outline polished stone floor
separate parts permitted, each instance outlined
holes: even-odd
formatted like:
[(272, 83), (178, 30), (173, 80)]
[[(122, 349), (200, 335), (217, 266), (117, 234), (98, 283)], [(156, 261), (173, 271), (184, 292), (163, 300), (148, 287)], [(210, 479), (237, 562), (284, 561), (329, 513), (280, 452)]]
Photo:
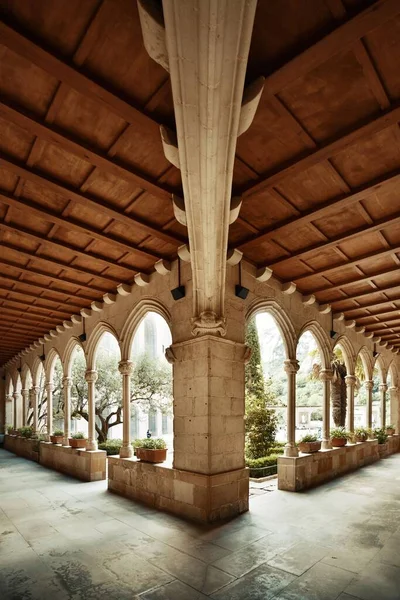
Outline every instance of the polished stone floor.
[(198, 600), (209, 597), (221, 600), (267, 600), (271, 598), (290, 600), (400, 600), (400, 455), (396, 455), (341, 479), (303, 494), (276, 491), (251, 497), (251, 511), (229, 523), (213, 527), (200, 527), (107, 493), (105, 482), (81, 483), (0, 450), (0, 600), (65, 600), (127, 600)]

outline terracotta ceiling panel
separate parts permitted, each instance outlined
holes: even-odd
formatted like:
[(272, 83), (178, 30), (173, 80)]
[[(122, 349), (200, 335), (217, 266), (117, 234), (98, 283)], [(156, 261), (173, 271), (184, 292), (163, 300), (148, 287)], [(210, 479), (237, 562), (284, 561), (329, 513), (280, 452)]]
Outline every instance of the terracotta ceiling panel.
[(0, 166), (0, 191), (9, 192), (13, 192), (18, 182), (18, 177), (12, 173), (8, 170)]
[(87, 193), (92, 196), (100, 198), (108, 203), (119, 209), (125, 209), (130, 203), (132, 199), (138, 194), (139, 190), (131, 185), (132, 183), (118, 178), (110, 173), (98, 172), (95, 177), (91, 182), (87, 190)]
[[(60, 213), (69, 205), (69, 201), (66, 197), (56, 193), (52, 190), (36, 182), (24, 180), (23, 193), (23, 198), (34, 201), (35, 205), (43, 207), (45, 209), (49, 209), (56, 213)], [(2, 179), (0, 175), (0, 182)]]
[[(51, 224), (47, 220), (41, 219), (36, 216), (13, 207), (11, 211), (11, 217), (8, 221), (8, 225), (12, 226), (15, 225), (17, 229), (19, 228), (25, 229), (33, 233), (37, 233), (43, 236), (47, 235), (51, 228)], [(1, 202), (1, 196), (0, 199)]]
[(349, 233), (368, 224), (365, 219), (360, 213), (357, 206), (350, 206), (336, 213), (328, 214), (320, 219), (314, 220), (314, 225), (325, 235), (330, 239), (343, 234)]
[(39, 158), (35, 164), (35, 168), (47, 174), (50, 174), (58, 180), (63, 183), (78, 187), (84, 182), (93, 168), (91, 164), (62, 149), (59, 145), (45, 143)]
[(393, 217), (400, 214), (399, 192), (398, 192), (400, 181), (400, 179), (396, 186), (384, 186), (375, 194), (365, 199), (362, 203), (365, 208), (373, 220), (378, 220), (383, 219), (386, 217)]
[(23, 129), (0, 117), (0, 151), (5, 153), (15, 158), (25, 161), (28, 157), (32, 144), (34, 140), (34, 136), (30, 134)]
[(172, 219), (174, 219), (172, 201), (158, 198), (148, 193), (143, 193), (132, 203), (132, 207), (127, 211), (130, 216), (142, 218), (155, 224), (163, 226)]
[(384, 251), (386, 247), (378, 233), (368, 234), (368, 240), (366, 235), (357, 236), (348, 241), (340, 243), (339, 248), (351, 259), (380, 251)]
[(393, 225), (389, 228), (385, 228), (383, 231), (385, 237), (388, 243), (393, 246), (399, 246), (400, 244), (400, 226), (398, 223), (397, 225)]
[(141, 245), (147, 237), (147, 234), (141, 228), (137, 226), (132, 222), (132, 225), (128, 227), (123, 223), (113, 220), (110, 224), (106, 229), (106, 234), (112, 235), (117, 238), (124, 241), (132, 243), (136, 245)]
[(393, 99), (400, 99), (400, 73), (398, 67), (398, 60), (392, 60), (400, 55), (400, 16), (385, 23), (384, 26), (377, 28), (368, 34), (365, 39), (365, 43), (378, 70), (381, 79), (389, 95)]
[(251, 222), (260, 230), (298, 215), (297, 209), (292, 206), (283, 198), (277, 194), (271, 193), (266, 190), (255, 197), (244, 199), (240, 213), (240, 216)]

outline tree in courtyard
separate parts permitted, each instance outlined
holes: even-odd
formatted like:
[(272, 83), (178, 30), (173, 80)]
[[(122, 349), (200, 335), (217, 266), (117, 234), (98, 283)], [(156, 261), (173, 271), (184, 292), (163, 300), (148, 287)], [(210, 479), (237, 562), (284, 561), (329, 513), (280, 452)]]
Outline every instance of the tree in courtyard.
[(331, 390), (332, 413), (334, 424), (338, 427), (345, 427), (347, 405), (347, 392), (345, 378), (347, 373), (345, 363), (335, 356), (332, 362), (333, 377), (330, 384)]
[(246, 345), (251, 348), (251, 357), (246, 366), (245, 373), (245, 386), (246, 420), (245, 426), (246, 432), (246, 456), (249, 458), (259, 458), (267, 455), (274, 442), (277, 428), (277, 419), (273, 411), (267, 409), (266, 406), (274, 404), (275, 398), (269, 387), (267, 388), (265, 384), (261, 361), (261, 353), (255, 318), (253, 317), (249, 322), (246, 333)]

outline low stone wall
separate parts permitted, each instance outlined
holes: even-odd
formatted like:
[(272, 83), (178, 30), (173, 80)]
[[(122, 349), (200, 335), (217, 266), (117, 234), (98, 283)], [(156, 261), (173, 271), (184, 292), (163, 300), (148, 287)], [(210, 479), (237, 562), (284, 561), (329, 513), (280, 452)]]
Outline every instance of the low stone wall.
[(105, 451), (93, 451), (79, 450), (36, 440), (28, 439), (19, 436), (9, 435), (5, 435), (4, 448), (22, 457), (38, 462), (44, 466), (61, 472), (84, 481), (94, 481), (106, 479), (106, 463), (107, 459)]
[(40, 447), (40, 464), (52, 469), (59, 471), (84, 481), (96, 481), (106, 479), (106, 465), (107, 457), (105, 451), (90, 451), (77, 449), (67, 446), (56, 445), (49, 442), (41, 442)]
[(350, 444), (344, 447), (325, 450), (310, 454), (302, 454), (298, 457), (278, 457), (278, 489), (289, 491), (301, 491), (316, 486), (346, 473), (368, 465), (400, 450), (400, 435), (389, 436), (388, 442), (383, 447), (378, 444), (377, 440), (372, 440), (355, 444)]
[(31, 439), (22, 437), (23, 436), (10, 435), (6, 434), (4, 440), (4, 448), (20, 456), (39, 463), (39, 451), (40, 441)]
[(249, 482), (248, 469), (241, 469), (225, 473), (213, 475), (207, 475), (180, 470), (162, 465), (155, 465), (132, 459), (122, 459), (118, 457), (108, 457), (108, 489), (123, 496), (141, 501), (151, 506), (199, 521), (210, 522), (235, 516), (248, 510)]

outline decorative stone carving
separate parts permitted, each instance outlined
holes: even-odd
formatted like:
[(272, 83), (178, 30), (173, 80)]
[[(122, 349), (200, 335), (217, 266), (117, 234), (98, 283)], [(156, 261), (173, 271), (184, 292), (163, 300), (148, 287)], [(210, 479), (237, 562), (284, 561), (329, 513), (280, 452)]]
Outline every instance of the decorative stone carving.
[(92, 315), (92, 310), (91, 310), (87, 308), (84, 308), (80, 310), (80, 313), (83, 318), (90, 318)]
[(173, 364), (177, 361), (175, 360), (177, 360), (174, 352), (172, 346), (170, 346), (165, 349), (165, 357), (168, 363)]
[(144, 45), (150, 57), (167, 71), (169, 71), (169, 66), (168, 55), (165, 36), (165, 29), (162, 10), (159, 3), (154, 0), (138, 0), (138, 9), (142, 32)]
[(162, 124), (160, 127), (160, 132), (161, 138), (164, 154), (167, 160), (177, 168), (180, 169), (180, 164), (178, 146), (176, 133), (164, 126)]
[(67, 320), (63, 321), (63, 325), (65, 329), (71, 329), (73, 326), (72, 318), (71, 320)]
[(385, 383), (381, 383), (379, 386), (379, 390), (382, 392), (386, 392), (388, 389), (388, 385)]
[(80, 315), (72, 315), (71, 318), (72, 323), (74, 324), (78, 324), (82, 323), (82, 316)]
[(102, 302), (94, 301), (91, 303), (91, 307), (94, 312), (101, 312), (103, 309), (103, 304)]
[(288, 282), (290, 283), (283, 284), (281, 287), (281, 289), (283, 293), (288, 295), (293, 294), (296, 290), (297, 285), (293, 282)]
[(214, 335), (218, 333), (222, 336), (226, 336), (226, 322), (225, 318), (218, 317), (216, 313), (212, 311), (203, 311), (198, 318), (192, 318), (192, 334), (195, 336), (211, 334)]
[(132, 374), (133, 370), (133, 364), (132, 362), (128, 360), (123, 360), (125, 361), (120, 361), (118, 365), (119, 372), (124, 376), (129, 376)]
[(110, 305), (115, 303), (117, 298), (117, 297), (115, 294), (107, 293), (103, 295), (103, 299), (104, 303)]
[(256, 279), (261, 282), (265, 282), (269, 280), (272, 277), (273, 273), (272, 269), (271, 269), (267, 267), (263, 267), (263, 268), (258, 269), (256, 273)]
[[(64, 332), (65, 330), (65, 328), (63, 326), (59, 325), (56, 326), (56, 331), (60, 334)], [(40, 345), (39, 343), (38, 345)]]
[(230, 224), (234, 223), (237, 219), (242, 205), (242, 199), (240, 196), (236, 196), (232, 198), (230, 207), (230, 211), (229, 224)]
[(245, 88), (243, 96), (242, 105), (240, 113), (238, 132), (238, 136), (242, 135), (251, 125), (253, 121), (263, 92), (266, 77), (260, 76)]
[(85, 380), (89, 383), (94, 383), (97, 381), (98, 377), (98, 372), (95, 370), (87, 370), (85, 373)]
[(183, 198), (174, 194), (173, 193), (172, 198), (172, 199), (174, 215), (177, 221), (181, 224), (185, 226), (187, 226), (186, 214), (185, 209), (185, 204)]
[(334, 312), (333, 317), (334, 320), (343, 321), (345, 317), (344, 313), (335, 313)]
[(137, 285), (141, 287), (147, 286), (149, 284), (150, 280), (150, 279), (149, 275), (141, 273), (137, 273), (134, 278), (134, 280)]
[(316, 298), (315, 295), (311, 294), (312, 295), (303, 295), (302, 297), (302, 301), (304, 305), (311, 305), (315, 303), (316, 302)]
[(327, 314), (331, 312), (331, 305), (329, 304), (322, 304), (318, 306), (318, 311), (322, 314)]
[(122, 284), (122, 283), (117, 286), (117, 293), (122, 296), (127, 296), (131, 294), (132, 286), (126, 284)]
[(63, 380), (63, 387), (66, 388), (71, 388), (73, 383), (73, 381), (71, 377), (64, 377)]
[(186, 262), (190, 262), (191, 258), (190, 257), (190, 250), (188, 245), (186, 244), (181, 246), (180, 246), (177, 251), (179, 257), (182, 261)]
[(49, 333), (50, 337), (53, 338), (57, 337), (58, 336), (58, 332), (55, 330), (51, 330)]
[(45, 387), (47, 392), (52, 392), (54, 391), (54, 387), (55, 387), (53, 383), (51, 382), (47, 382), (49, 383), (46, 383)]
[(333, 377), (333, 371), (329, 369), (322, 369), (319, 374), (319, 379), (324, 382), (327, 381), (331, 381)]
[(368, 390), (372, 390), (374, 385), (374, 382), (371, 380), (365, 380), (364, 383), (366, 389)]
[(298, 372), (300, 365), (298, 360), (296, 359), (288, 359), (284, 361), (284, 369), (287, 374), (295, 374)]
[(345, 382), (347, 386), (351, 387), (355, 387), (357, 380), (357, 378), (353, 375), (347, 375), (345, 378)]
[(171, 263), (163, 259), (158, 260), (154, 265), (156, 270), (160, 275), (167, 275), (171, 270)]
[(227, 263), (232, 266), (237, 265), (242, 260), (243, 254), (240, 250), (236, 249), (233, 249), (228, 251), (227, 256)]

